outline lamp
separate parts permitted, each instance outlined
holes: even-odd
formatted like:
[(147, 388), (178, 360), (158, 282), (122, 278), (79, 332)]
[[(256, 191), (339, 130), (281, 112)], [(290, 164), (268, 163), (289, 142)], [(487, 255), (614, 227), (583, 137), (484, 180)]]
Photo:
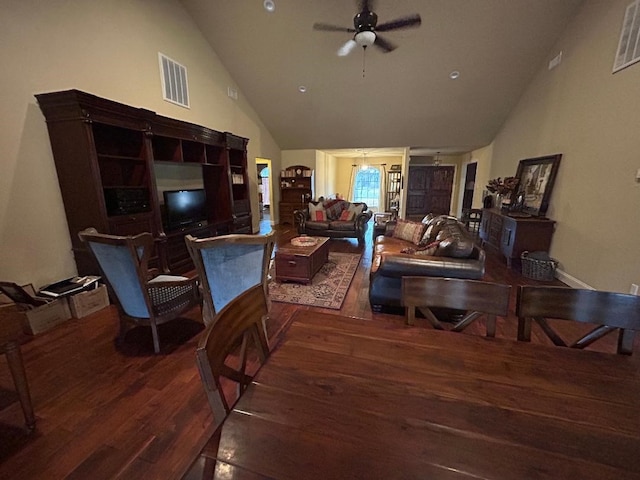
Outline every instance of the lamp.
[(368, 165), (366, 163), (366, 152), (363, 151), (362, 161), (362, 165), (361, 170), (365, 170), (368, 169)]
[(365, 48), (365, 49), (370, 46), (375, 42), (376, 36), (375, 32), (368, 30), (367, 30), (356, 33), (354, 39), (358, 46)]

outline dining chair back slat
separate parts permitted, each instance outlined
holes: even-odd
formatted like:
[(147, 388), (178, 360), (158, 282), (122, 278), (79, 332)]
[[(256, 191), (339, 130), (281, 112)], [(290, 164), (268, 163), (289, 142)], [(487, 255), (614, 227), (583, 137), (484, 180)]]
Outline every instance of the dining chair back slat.
[[(621, 293), (553, 286), (519, 286), (517, 294), (516, 313), (518, 317), (518, 341), (531, 341), (531, 326), (534, 321), (555, 345), (576, 348), (585, 348), (606, 335), (618, 331), (617, 354), (632, 354), (635, 331), (640, 330), (640, 296)], [(593, 329), (573, 342), (566, 342), (553, 328), (548, 319), (569, 320), (597, 325)]]
[(434, 328), (444, 330), (445, 326), (433, 312), (434, 308), (452, 309), (464, 312), (461, 318), (453, 324), (450, 330), (455, 331), (462, 331), (478, 319), (484, 316), (486, 320), (486, 336), (495, 337), (496, 316), (506, 317), (508, 313), (511, 286), (502, 284), (474, 280), (432, 277), (402, 277), (402, 304), (406, 309), (406, 320), (408, 325), (413, 325), (416, 317), (416, 311), (420, 311)]
[[(269, 354), (269, 348), (263, 325), (268, 312), (266, 296), (261, 284), (257, 284), (231, 301), (215, 316), (203, 335), (196, 350), (197, 363), (205, 391), (214, 415), (214, 423), (219, 424), (231, 410), (233, 405), (251, 382), (253, 376), (249, 371), (249, 367), (253, 368), (256, 364), (263, 365)], [(236, 384), (234, 399), (228, 399), (224, 392), (223, 377)], [(250, 352), (255, 352), (257, 358), (250, 356)]]

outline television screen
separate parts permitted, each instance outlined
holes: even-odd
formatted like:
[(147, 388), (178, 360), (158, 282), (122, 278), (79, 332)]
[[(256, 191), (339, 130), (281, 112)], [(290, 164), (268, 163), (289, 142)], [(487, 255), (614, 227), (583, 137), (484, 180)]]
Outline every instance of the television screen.
[(194, 189), (190, 190), (163, 191), (166, 213), (167, 229), (174, 229), (207, 219), (206, 200), (206, 195), (204, 189)]

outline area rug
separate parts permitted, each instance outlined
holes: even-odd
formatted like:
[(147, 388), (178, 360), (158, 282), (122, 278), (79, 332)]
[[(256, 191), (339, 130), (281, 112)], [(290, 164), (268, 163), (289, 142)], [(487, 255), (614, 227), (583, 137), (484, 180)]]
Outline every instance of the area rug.
[(359, 264), (361, 255), (348, 253), (329, 252), (329, 260), (313, 278), (310, 285), (286, 282), (281, 283), (275, 282), (275, 271), (270, 272), (272, 280), (269, 285), (269, 294), (271, 301), (304, 305), (339, 310), (343, 303), (352, 280)]

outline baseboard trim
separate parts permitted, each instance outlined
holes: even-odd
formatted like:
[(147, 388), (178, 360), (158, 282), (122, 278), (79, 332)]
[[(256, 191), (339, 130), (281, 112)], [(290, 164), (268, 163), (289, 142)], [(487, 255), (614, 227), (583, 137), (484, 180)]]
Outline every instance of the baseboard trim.
[(556, 269), (555, 276), (561, 281), (569, 286), (573, 288), (594, 290), (594, 288), (589, 285), (559, 269)]

